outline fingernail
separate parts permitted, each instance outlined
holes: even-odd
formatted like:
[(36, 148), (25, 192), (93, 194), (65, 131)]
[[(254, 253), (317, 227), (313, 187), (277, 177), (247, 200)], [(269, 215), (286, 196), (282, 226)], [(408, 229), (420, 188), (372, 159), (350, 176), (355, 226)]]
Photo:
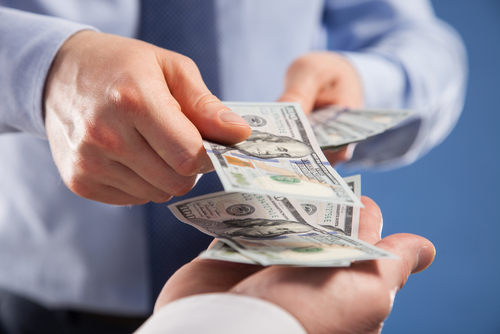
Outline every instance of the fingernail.
[(421, 248), (418, 252), (417, 257), (417, 263), (415, 267), (412, 271), (412, 274), (420, 272), (424, 270), (429, 267), (432, 263), (434, 259), (436, 252), (434, 247), (430, 247), (426, 246)]
[(219, 115), (220, 118), (223, 122), (228, 123), (248, 126), (248, 124), (242, 117), (235, 113), (229, 110), (223, 110)]

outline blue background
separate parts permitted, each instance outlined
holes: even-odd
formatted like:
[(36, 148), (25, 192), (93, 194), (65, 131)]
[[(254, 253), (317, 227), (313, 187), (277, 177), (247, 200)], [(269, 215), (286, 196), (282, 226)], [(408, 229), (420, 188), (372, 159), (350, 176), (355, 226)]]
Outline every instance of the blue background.
[(500, 333), (500, 128), (500, 0), (434, 0), (433, 4), (437, 15), (455, 27), (464, 39), (469, 55), (470, 76), (464, 111), (455, 129), (443, 143), (411, 166), (387, 172), (362, 172), (362, 193), (374, 199), (381, 207), (384, 217), (384, 235), (405, 232), (415, 233), (426, 237), (436, 245), (437, 255), (433, 265), (423, 273), (411, 276), (406, 286), (397, 296), (393, 310), (384, 327), (383, 334), (400, 333)]

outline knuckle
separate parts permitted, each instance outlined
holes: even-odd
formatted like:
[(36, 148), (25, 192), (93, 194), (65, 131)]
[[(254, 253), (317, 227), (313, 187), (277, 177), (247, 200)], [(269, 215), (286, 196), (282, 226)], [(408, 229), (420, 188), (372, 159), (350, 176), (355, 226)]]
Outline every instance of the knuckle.
[(173, 61), (171, 68), (171, 73), (176, 80), (169, 80), (169, 87), (172, 87), (173, 90), (182, 88), (186, 85), (201, 78), (200, 72), (195, 62), (190, 58), (177, 54)]
[(299, 102), (306, 111), (308, 109), (303, 106), (308, 106), (313, 104), (313, 102), (312, 97), (307, 94), (299, 89), (295, 88), (289, 88), (286, 92), (283, 98), (288, 101), (292, 101)]
[(315, 59), (315, 55), (313, 54), (306, 54), (294, 60), (294, 61), (290, 66), (288, 72), (289, 74), (294, 72), (297, 71), (302, 71), (306, 69), (310, 69), (312, 66), (316, 66), (317, 62)]
[(92, 161), (90, 157), (86, 157), (82, 155), (81, 154), (78, 158), (73, 161), (73, 171), (72, 176), (73, 178), (84, 179), (88, 177), (90, 175), (92, 175), (92, 173), (97, 172), (96, 164), (98, 164), (94, 161)]
[(194, 71), (197, 72), (198, 68), (195, 62), (190, 58), (186, 56), (179, 54), (177, 54), (175, 61), (176, 61), (177, 69), (184, 72), (190, 73)]
[[(196, 99), (193, 104), (195, 110), (206, 110), (209, 105), (216, 103), (216, 104), (220, 104), (220, 100), (214, 95), (207, 91), (205, 92), (200, 92), (200, 94), (196, 95)], [(218, 108), (216, 112), (220, 111)]]
[(138, 198), (134, 196), (127, 194), (121, 194), (121, 196), (117, 196), (116, 194), (111, 195), (113, 196), (109, 196), (104, 200), (99, 200), (100, 202), (117, 206), (123, 206), (140, 205), (148, 203), (150, 201), (140, 198)]
[(119, 203), (119, 204), (127, 206), (132, 205), (140, 205), (148, 203), (148, 201), (143, 199), (135, 198), (133, 198), (133, 199), (122, 202), (124, 203)]
[(63, 177), (63, 179), (68, 188), (76, 194), (82, 197), (90, 199), (95, 198), (98, 192), (98, 191), (94, 182), (94, 176), (99, 174), (102, 170), (97, 162), (90, 158), (84, 158), (80, 157), (74, 160)]
[(170, 185), (170, 189), (171, 189), (170, 193), (175, 196), (182, 196), (186, 194), (192, 189), (194, 185), (194, 181), (190, 182), (186, 182), (185, 180), (180, 180), (176, 182), (175, 182)]
[(181, 107), (179, 103), (176, 99), (172, 98), (165, 98), (162, 102), (162, 108), (169, 113), (180, 113), (181, 111)]
[(163, 203), (169, 201), (173, 196), (170, 194), (163, 192), (162, 193), (154, 194), (151, 198), (152, 201), (156, 203)]
[(114, 106), (119, 110), (123, 110), (136, 111), (141, 110), (143, 99), (142, 94), (139, 88), (130, 80), (125, 79), (125, 80), (117, 82), (112, 85), (108, 88), (108, 95)]
[[(189, 176), (193, 175), (199, 171), (201, 167), (199, 161), (200, 161), (199, 157), (200, 149), (192, 147), (184, 150), (176, 154), (173, 158), (173, 163), (172, 167), (176, 172), (182, 176)], [(200, 147), (203, 148), (203, 146)]]
[(91, 199), (95, 196), (95, 192), (90, 184), (86, 179), (82, 178), (77, 175), (73, 175), (69, 178), (65, 182), (69, 189), (77, 195), (84, 198)]
[(125, 149), (125, 143), (121, 135), (117, 132), (115, 128), (104, 122), (88, 120), (86, 125), (86, 129), (82, 135), (82, 143), (80, 149), (83, 150), (92, 150), (97, 149), (109, 152), (123, 152)]
[(113, 202), (104, 202), (104, 203), (113, 205), (118, 206), (124, 206), (128, 207), (136, 205), (141, 205), (145, 204), (149, 202), (148, 200), (139, 199), (131, 197), (126, 197), (125, 199), (121, 199), (118, 201), (114, 200)]

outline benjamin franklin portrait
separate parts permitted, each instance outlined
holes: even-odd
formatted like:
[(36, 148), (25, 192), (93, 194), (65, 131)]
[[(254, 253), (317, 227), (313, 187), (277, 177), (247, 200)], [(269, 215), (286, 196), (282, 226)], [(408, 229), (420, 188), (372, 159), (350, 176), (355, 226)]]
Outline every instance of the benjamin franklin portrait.
[(194, 218), (189, 220), (190, 222), (212, 234), (221, 237), (239, 237), (262, 238), (270, 238), (293, 233), (305, 233), (309, 232), (313, 229), (312, 226), (293, 221), (281, 220), (274, 220), (258, 218), (234, 219), (222, 221), (223, 222), (212, 221), (200, 218)]
[(257, 157), (263, 159), (271, 159), (283, 157), (296, 158), (300, 158), (308, 155), (313, 152), (312, 148), (307, 144), (301, 141), (285, 136), (280, 136), (273, 134), (254, 130), (248, 139), (233, 146), (238, 150), (245, 155)]

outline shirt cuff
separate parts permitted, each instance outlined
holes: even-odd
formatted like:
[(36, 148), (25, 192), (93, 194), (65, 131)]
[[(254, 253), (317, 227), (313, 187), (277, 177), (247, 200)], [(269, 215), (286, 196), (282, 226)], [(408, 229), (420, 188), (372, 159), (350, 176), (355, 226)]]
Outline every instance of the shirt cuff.
[(0, 8), (0, 41), (3, 51), (0, 56), (1, 70), (3, 74), (0, 79), (0, 85), (7, 88), (0, 93), (0, 99), (5, 102), (0, 111), (2, 118), (0, 125), (0, 131), (23, 131), (42, 138), (46, 138), (46, 132), (42, 113), (44, 88), (47, 75), (53, 60), (62, 44), (75, 33), (82, 30), (97, 30), (93, 27), (57, 18), (6, 8)]
[(384, 56), (373, 53), (363, 52), (340, 52), (355, 68), (361, 80), (363, 88), (364, 105), (368, 108), (378, 108), (397, 109), (403, 107), (405, 94), (406, 80), (404, 71), (400, 65)]
[(295, 318), (283, 309), (267, 301), (251, 297), (226, 293), (216, 293), (191, 296), (169, 303), (158, 311), (142, 326), (137, 330), (136, 334), (184, 333), (227, 334), (252, 334), (256, 333), (263, 334), (306, 334), (305, 330)]

